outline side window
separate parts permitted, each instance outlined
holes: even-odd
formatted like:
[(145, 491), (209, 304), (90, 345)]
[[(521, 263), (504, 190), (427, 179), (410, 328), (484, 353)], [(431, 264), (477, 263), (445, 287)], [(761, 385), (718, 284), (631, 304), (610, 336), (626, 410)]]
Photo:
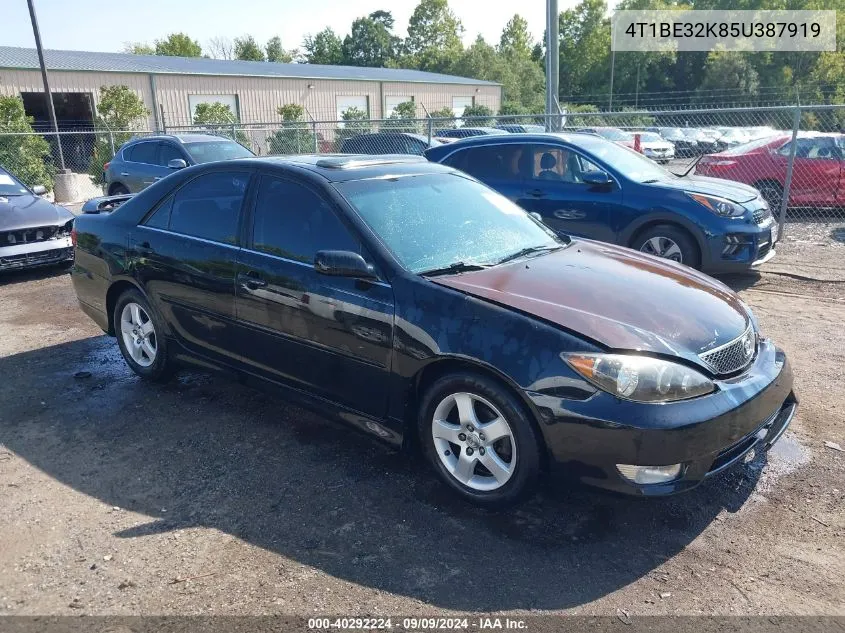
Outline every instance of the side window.
[(170, 143), (161, 143), (160, 147), (158, 164), (167, 167), (170, 160), (177, 159), (184, 159), (183, 155), (177, 147)]
[(149, 218), (144, 223), (145, 226), (161, 229), (168, 229), (169, 225), (174, 196), (169, 196), (166, 200), (162, 202)]
[(256, 201), (253, 225), (253, 249), (310, 264), (318, 250), (343, 250), (361, 252), (361, 246), (327, 203), (309, 189), (297, 183), (266, 176), (261, 179)]
[(128, 158), (129, 161), (138, 163), (151, 164), (157, 164), (158, 143), (152, 142), (140, 142), (130, 148)]
[(447, 160), (447, 164), (463, 171), (483, 181), (496, 180), (519, 180), (524, 169), (524, 160), (527, 155), (527, 146), (515, 144), (494, 145), (472, 148), (456, 153)]
[(583, 183), (582, 174), (588, 171), (593, 171), (601, 169), (590, 161), (576, 153), (561, 147), (545, 145), (538, 145), (533, 148), (531, 174), (531, 178), (535, 180), (550, 181), (573, 184)]
[(199, 176), (185, 185), (174, 194), (169, 227), (171, 231), (222, 243), (236, 244), (240, 213), (250, 175), (244, 172), (213, 172)]

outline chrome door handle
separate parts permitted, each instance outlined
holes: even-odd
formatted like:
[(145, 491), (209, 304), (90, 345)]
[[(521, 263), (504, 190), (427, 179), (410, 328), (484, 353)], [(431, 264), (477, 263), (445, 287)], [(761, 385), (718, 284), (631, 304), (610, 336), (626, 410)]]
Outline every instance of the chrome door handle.
[(587, 215), (583, 212), (572, 210), (556, 210), (553, 215), (559, 219), (569, 220), (582, 219)]
[(120, 175), (124, 177), (128, 177), (130, 174), (127, 172), (121, 172), (121, 174)]
[(257, 273), (252, 272), (250, 273), (243, 273), (238, 275), (238, 281), (241, 287), (247, 290), (256, 290), (267, 286), (268, 282), (260, 278)]

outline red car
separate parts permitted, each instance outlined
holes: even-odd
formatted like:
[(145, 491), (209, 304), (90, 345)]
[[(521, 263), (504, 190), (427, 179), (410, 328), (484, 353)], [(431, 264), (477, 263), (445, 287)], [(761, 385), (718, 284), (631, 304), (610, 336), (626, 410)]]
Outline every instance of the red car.
[[(845, 207), (845, 135), (828, 133), (805, 132), (798, 135), (788, 205), (801, 207)], [(776, 214), (782, 200), (791, 146), (791, 133), (781, 133), (753, 141), (719, 153), (706, 155), (700, 161), (696, 168), (696, 174), (732, 180), (752, 185), (759, 190)]]

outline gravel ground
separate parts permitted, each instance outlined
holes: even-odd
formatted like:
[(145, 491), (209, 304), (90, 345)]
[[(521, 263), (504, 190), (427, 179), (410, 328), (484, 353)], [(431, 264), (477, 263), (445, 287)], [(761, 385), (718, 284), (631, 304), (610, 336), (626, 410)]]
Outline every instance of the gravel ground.
[(145, 384), (128, 372), (115, 345), (78, 310), (68, 276), (59, 270), (6, 275), (0, 285), (0, 614), (274, 614), (325, 615), (466, 612), (556, 612), (594, 614), (845, 614), (845, 477), (845, 453), (824, 446), (827, 440), (845, 447), (845, 348), (840, 331), (845, 320), (845, 269), (839, 248), (799, 248), (787, 244), (762, 274), (728, 279), (758, 314), (763, 327), (792, 357), (801, 405), (791, 430), (771, 453), (681, 496), (654, 500), (622, 497), (551, 481), (533, 502), (505, 514), (477, 510), (453, 499), (418, 460), (395, 454), (346, 429), (292, 406), (274, 395), (253, 391), (217, 376), (185, 372), (167, 386)]

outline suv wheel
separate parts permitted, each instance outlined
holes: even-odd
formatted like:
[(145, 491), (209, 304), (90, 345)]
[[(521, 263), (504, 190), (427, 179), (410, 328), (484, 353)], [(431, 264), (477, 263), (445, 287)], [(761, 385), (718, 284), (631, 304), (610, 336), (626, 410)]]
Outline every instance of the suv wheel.
[(638, 235), (632, 244), (632, 248), (648, 254), (678, 262), (696, 268), (700, 267), (700, 259), (697, 247), (690, 235), (678, 227), (667, 225), (659, 225), (648, 229)]
[(130, 193), (127, 187), (120, 183), (116, 183), (109, 188), (109, 194), (114, 196), (119, 195), (125, 195)]

